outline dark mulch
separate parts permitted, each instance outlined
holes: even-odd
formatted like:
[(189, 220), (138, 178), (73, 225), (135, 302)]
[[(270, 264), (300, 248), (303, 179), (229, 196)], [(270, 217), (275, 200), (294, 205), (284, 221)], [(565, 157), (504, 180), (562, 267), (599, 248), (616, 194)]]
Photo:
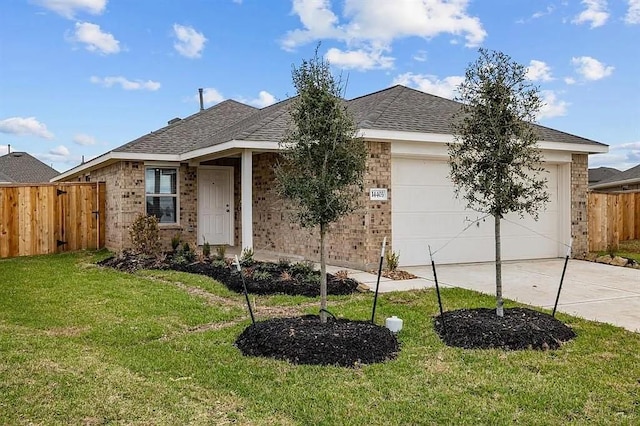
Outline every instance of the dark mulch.
[(272, 319), (258, 322), (246, 328), (236, 340), (236, 345), (244, 355), (268, 357), (289, 361), (296, 364), (335, 365), (347, 367), (383, 362), (395, 358), (399, 350), (399, 344), (395, 336), (386, 328), (368, 322), (329, 318), (326, 324), (322, 324), (318, 316), (307, 316)]
[(568, 326), (548, 314), (525, 308), (512, 308), (504, 309), (504, 317), (497, 317), (495, 309), (481, 308), (474, 309), (463, 309), (447, 312), (434, 318), (434, 328), (446, 345), (471, 349), (480, 349), (499, 348), (509, 350), (538, 349), (542, 350), (559, 348), (561, 344), (576, 337), (575, 332)]
[[(199, 261), (185, 261), (184, 256), (175, 256), (171, 254), (167, 254), (158, 258), (142, 256), (129, 251), (124, 251), (118, 255), (98, 262), (99, 265), (109, 267), (128, 272), (134, 272), (140, 269), (154, 269), (175, 270), (209, 276), (222, 283), (229, 289), (238, 293), (243, 293), (243, 277), (249, 293), (261, 295), (276, 294), (300, 295), (310, 297), (320, 296), (320, 272), (312, 270), (308, 265), (302, 264), (274, 263), (253, 261), (242, 266), (242, 276), (231, 263), (230, 258), (225, 261), (206, 259)], [(327, 274), (327, 294), (332, 295), (346, 295), (355, 292), (359, 283), (351, 278), (336, 276), (332, 274)]]

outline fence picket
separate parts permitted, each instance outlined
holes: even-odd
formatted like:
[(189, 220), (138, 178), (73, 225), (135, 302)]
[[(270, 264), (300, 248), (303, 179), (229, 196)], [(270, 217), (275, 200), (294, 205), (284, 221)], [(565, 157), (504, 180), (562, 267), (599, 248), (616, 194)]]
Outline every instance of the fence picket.
[(590, 192), (588, 199), (588, 219), (589, 251), (596, 251), (617, 250), (621, 241), (640, 239), (640, 192), (616, 193), (602, 193)]
[[(82, 249), (94, 249), (104, 247), (105, 221), (105, 183), (83, 183), (30, 184), (18, 184), (0, 185), (0, 257), (8, 257), (54, 253)], [(58, 241), (65, 241), (65, 244), (58, 245)], [(93, 212), (98, 211), (99, 219)]]

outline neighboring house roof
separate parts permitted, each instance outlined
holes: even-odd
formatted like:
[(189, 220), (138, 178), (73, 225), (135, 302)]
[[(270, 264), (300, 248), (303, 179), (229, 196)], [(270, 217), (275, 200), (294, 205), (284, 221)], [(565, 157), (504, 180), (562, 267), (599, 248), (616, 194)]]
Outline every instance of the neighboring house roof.
[(603, 189), (620, 186), (640, 184), (640, 163), (638, 165), (609, 178), (599, 182), (589, 188), (593, 189)]
[[(282, 140), (290, 124), (289, 108), (294, 97), (260, 109), (231, 100), (227, 100), (191, 116), (148, 134), (115, 149), (104, 155), (64, 173), (65, 177), (114, 158), (123, 158), (128, 153), (139, 160), (142, 154), (177, 156), (182, 160), (193, 158), (203, 150), (232, 141), (277, 143)], [(450, 135), (453, 116), (462, 107), (460, 103), (403, 86), (398, 85), (344, 102), (356, 120), (357, 130), (378, 130), (414, 133)], [(588, 139), (536, 125), (541, 141), (582, 145), (589, 151), (600, 152), (606, 149), (606, 145)]]
[(593, 168), (588, 170), (588, 178), (589, 186), (600, 182), (622, 173), (620, 170), (614, 168), (606, 167), (599, 167), (597, 168)]
[(59, 174), (59, 172), (32, 156), (25, 152), (12, 152), (0, 157), (0, 182), (23, 183), (40, 183), (47, 182)]

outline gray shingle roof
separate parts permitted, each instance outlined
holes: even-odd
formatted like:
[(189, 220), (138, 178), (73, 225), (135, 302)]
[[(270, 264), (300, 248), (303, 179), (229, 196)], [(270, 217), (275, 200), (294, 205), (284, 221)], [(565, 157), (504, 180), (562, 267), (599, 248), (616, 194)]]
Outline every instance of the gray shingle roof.
[(243, 104), (233, 100), (226, 100), (220, 103), (139, 138), (115, 149), (116, 152), (168, 154), (180, 154), (203, 146), (215, 134), (259, 110), (251, 106)]
[(620, 173), (603, 180), (594, 185), (594, 187), (608, 187), (620, 185), (627, 183), (630, 181), (640, 181), (640, 163), (638, 165)]
[(597, 168), (593, 168), (588, 170), (588, 178), (589, 184), (595, 184), (605, 180), (622, 173), (620, 170), (614, 168), (606, 167), (599, 167)]
[(0, 181), (6, 181), (16, 183), (40, 183), (49, 182), (49, 180), (59, 174), (57, 171), (39, 160), (25, 152), (12, 152), (0, 157)]
[[(260, 109), (229, 100), (137, 139), (114, 150), (120, 152), (166, 154), (180, 154), (234, 140), (267, 141), (280, 142), (289, 125), (288, 109), (292, 99), (288, 99), (273, 105)], [(345, 102), (354, 116), (358, 129), (393, 130), (411, 132), (451, 134), (450, 124), (454, 115), (460, 107), (460, 103), (399, 85), (356, 98)], [(542, 126), (536, 125), (541, 140), (556, 142), (603, 146), (601, 143)]]

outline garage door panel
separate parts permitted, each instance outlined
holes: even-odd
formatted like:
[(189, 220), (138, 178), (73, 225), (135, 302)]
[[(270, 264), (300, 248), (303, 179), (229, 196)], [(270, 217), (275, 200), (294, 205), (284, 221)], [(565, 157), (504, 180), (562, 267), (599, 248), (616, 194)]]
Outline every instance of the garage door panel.
[(441, 186), (427, 186), (393, 186), (392, 198), (398, 198), (401, 200), (411, 199), (411, 211), (432, 212), (430, 211), (449, 212), (458, 212), (464, 208), (465, 204), (463, 201), (451, 196), (451, 187)]
[(401, 165), (393, 169), (393, 176), (394, 184), (401, 185), (405, 185), (418, 186), (422, 185), (445, 186), (450, 186), (451, 182), (448, 177), (449, 169), (448, 163), (440, 161), (423, 160), (413, 159), (404, 159)]
[[(395, 213), (397, 221), (393, 230), (394, 238), (416, 237), (424, 239), (425, 234), (429, 236), (429, 239), (436, 238), (451, 238), (470, 224), (465, 213), (452, 213), (444, 215), (437, 213), (419, 213)], [(493, 224), (481, 223), (477, 225), (473, 225), (463, 233), (468, 237), (485, 237), (493, 235)], [(451, 234), (454, 229), (458, 230), (456, 234)], [(419, 234), (415, 230), (420, 230)]]
[[(458, 235), (472, 221), (485, 215), (465, 208), (465, 201), (456, 199), (453, 185), (448, 177), (449, 167), (446, 161), (402, 158), (392, 158), (392, 238), (393, 250), (400, 252), (400, 265), (418, 265), (429, 263), (427, 247), (430, 243), (433, 250), (439, 250), (435, 257), (437, 263), (458, 263), (491, 261), (495, 260), (494, 221), (490, 216)], [(527, 215), (523, 218), (516, 214), (509, 214), (501, 224), (502, 257), (507, 260), (557, 257), (562, 250), (557, 242), (559, 238), (558, 166), (548, 166), (549, 173), (544, 175), (548, 178), (550, 201), (545, 210), (540, 212), (538, 221)]]

